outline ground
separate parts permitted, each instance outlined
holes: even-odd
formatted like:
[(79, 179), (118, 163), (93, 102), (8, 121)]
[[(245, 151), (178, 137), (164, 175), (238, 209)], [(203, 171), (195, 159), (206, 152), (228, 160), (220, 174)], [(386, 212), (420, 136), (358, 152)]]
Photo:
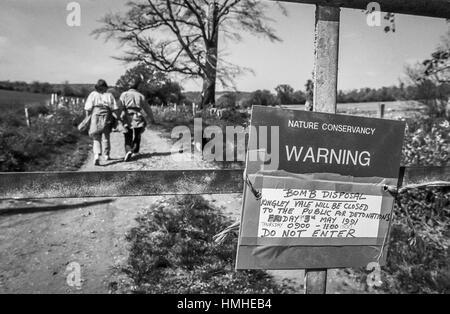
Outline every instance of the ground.
[[(136, 215), (150, 204), (156, 201), (159, 197), (134, 197), (132, 198), (115, 198), (66, 199), (35, 201), (19, 201), (14, 200), (0, 202), (0, 293), (108, 293), (110, 284), (116, 280), (116, 271), (127, 259), (127, 244), (124, 238), (126, 232), (134, 225)], [(140, 158), (128, 163), (122, 162), (124, 152), (122, 135), (118, 133), (112, 134), (112, 161), (102, 162), (102, 166), (95, 167), (90, 156), (81, 171), (149, 170), (154, 169), (188, 169), (211, 168), (216, 166), (194, 159), (189, 162), (179, 163), (172, 159), (170, 153), (171, 141), (162, 129), (155, 128), (144, 133)], [(222, 209), (228, 216), (239, 219), (241, 203), (241, 194), (204, 196), (215, 206)], [(343, 279), (330, 271), (329, 292), (345, 292), (354, 291), (355, 282), (341, 284)], [(303, 271), (275, 271), (270, 273), (278, 280), (285, 278), (293, 279), (300, 293), (303, 285)], [(81, 288), (69, 286), (66, 280), (71, 270), (68, 266), (75, 261), (81, 266)]]

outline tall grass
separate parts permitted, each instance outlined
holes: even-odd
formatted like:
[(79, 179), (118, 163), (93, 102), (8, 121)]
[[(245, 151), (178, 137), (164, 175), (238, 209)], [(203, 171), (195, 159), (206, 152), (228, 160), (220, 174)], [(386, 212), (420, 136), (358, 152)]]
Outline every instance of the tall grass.
[(128, 279), (110, 286), (115, 293), (205, 293), (288, 293), (294, 291), (286, 284), (278, 285), (265, 271), (234, 271), (234, 263), (236, 256), (236, 239), (227, 239), (223, 245), (219, 246), (214, 243), (213, 236), (229, 225), (232, 221), (222, 215), (218, 209), (212, 207), (201, 196), (186, 196), (171, 198), (153, 205), (136, 219), (138, 225), (127, 233), (126, 238), (130, 246), (130, 252), (127, 262), (123, 270), (127, 275)]
[[(36, 104), (29, 106), (29, 112), (31, 120), (31, 127), (27, 127), (25, 119), (24, 109), (24, 105), (14, 105), (3, 105), (0, 117), (0, 172), (14, 171), (18, 172), (27, 171), (47, 170), (49, 167), (53, 170), (57, 170), (59, 165), (54, 164), (55, 159), (61, 154), (80, 149), (77, 145), (83, 137), (78, 131), (76, 127), (83, 117), (81, 112), (77, 113), (63, 108), (55, 110), (51, 110), (43, 104)], [(80, 161), (75, 159), (84, 157), (71, 155), (68, 160), (64, 161), (64, 170), (74, 170)], [(75, 167), (70, 167), (73, 161)], [(87, 153), (83, 151), (83, 156)]]
[[(387, 264), (383, 269), (381, 278), (383, 283), (379, 290), (390, 293), (450, 293), (450, 189), (424, 188), (411, 190), (398, 196), (394, 211), (389, 246)], [(407, 166), (445, 166), (449, 164), (450, 158), (450, 125), (448, 120), (443, 119), (439, 120), (425, 117), (418, 117), (407, 120), (408, 126), (405, 136), (402, 163)], [(365, 271), (361, 270), (356, 273), (361, 282), (365, 282)]]

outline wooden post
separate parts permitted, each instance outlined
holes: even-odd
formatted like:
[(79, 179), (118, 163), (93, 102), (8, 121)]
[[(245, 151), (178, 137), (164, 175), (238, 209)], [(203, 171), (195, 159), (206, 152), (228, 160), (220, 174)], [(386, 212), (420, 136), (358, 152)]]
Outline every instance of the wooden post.
[(385, 110), (385, 104), (380, 104), (379, 107), (379, 116), (382, 120), (384, 118)]
[[(315, 55), (314, 86), (314, 98), (313, 107), (314, 111), (319, 112), (336, 113), (338, 66), (339, 39), (340, 7), (331, 7), (316, 5)], [(326, 294), (327, 269), (308, 269), (305, 273), (305, 294)]]
[(25, 116), (27, 127), (30, 128), (31, 126), (30, 118), (29, 115), (29, 111), (27, 107), (25, 105), (24, 111), (25, 109)]
[(54, 110), (57, 102), (57, 94), (53, 93), (52, 92), (51, 97), (50, 110)]

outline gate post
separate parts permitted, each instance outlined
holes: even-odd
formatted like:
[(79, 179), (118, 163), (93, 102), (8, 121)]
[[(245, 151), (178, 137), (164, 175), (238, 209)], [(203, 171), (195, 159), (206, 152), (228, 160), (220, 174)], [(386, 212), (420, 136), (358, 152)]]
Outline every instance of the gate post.
[[(339, 37), (340, 19), (340, 8), (316, 5), (315, 51), (314, 86), (314, 96), (313, 109), (317, 112), (336, 113), (337, 86), (338, 72)], [(305, 294), (326, 294), (327, 269), (315, 269), (313, 270), (306, 270), (305, 275)]]
[(336, 113), (337, 86), (338, 72), (339, 33), (340, 23), (340, 7), (328, 7), (316, 5), (315, 51), (314, 82), (314, 99), (313, 103), (314, 111), (332, 113)]

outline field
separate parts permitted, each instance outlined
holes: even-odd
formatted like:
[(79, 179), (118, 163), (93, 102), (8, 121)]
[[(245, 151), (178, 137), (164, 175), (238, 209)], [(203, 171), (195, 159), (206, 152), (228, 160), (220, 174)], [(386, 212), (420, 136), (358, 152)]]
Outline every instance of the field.
[(28, 105), (45, 104), (50, 101), (50, 95), (22, 92), (4, 90), (0, 90), (0, 106), (5, 106), (5, 105), (9, 106), (14, 105)]

